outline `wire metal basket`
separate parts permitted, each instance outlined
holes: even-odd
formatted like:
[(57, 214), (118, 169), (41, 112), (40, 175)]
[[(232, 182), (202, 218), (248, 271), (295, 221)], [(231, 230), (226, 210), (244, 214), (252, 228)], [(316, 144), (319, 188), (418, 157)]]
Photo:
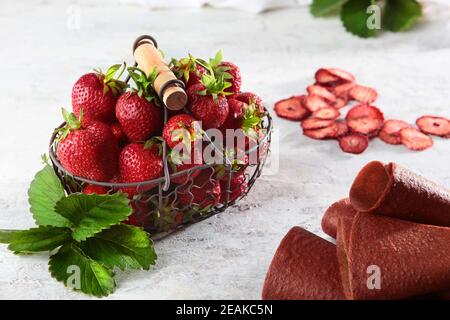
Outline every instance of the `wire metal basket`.
[[(110, 193), (133, 189), (134, 197), (130, 200), (133, 211), (131, 223), (141, 226), (149, 232), (154, 240), (159, 239), (190, 224), (198, 222), (224, 211), (228, 207), (235, 204), (249, 193), (256, 180), (260, 176), (269, 152), (271, 139), (272, 125), (272, 120), (266, 109), (266, 114), (262, 120), (261, 127), (263, 134), (257, 142), (244, 152), (247, 156), (256, 154), (255, 161), (239, 168), (238, 173), (228, 160), (221, 164), (224, 174), (220, 179), (217, 175), (217, 163), (202, 164), (193, 168), (170, 174), (168, 163), (168, 153), (165, 141), (162, 142), (162, 155), (165, 175), (160, 178), (142, 182), (124, 183), (100, 182), (73, 175), (63, 167), (57, 157), (58, 137), (59, 133), (56, 129), (51, 138), (49, 148), (49, 156), (56, 173), (68, 194), (81, 192), (86, 184), (97, 186), (106, 187)], [(164, 105), (164, 124), (168, 119), (168, 110)], [(211, 144), (216, 147), (214, 142), (206, 134), (206, 144)], [(239, 174), (239, 179), (232, 178)], [(57, 128), (64, 127), (64, 123)], [(200, 190), (207, 190), (202, 192), (198, 194)]]

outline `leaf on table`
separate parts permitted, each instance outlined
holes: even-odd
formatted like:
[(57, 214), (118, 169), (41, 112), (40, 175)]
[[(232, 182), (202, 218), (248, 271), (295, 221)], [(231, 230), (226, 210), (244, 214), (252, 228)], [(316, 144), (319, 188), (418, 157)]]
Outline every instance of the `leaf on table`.
[(411, 27), (418, 17), (422, 15), (422, 5), (415, 0), (396, 0), (394, 1), (387, 1), (384, 8), (383, 19), (383, 27), (388, 30), (395, 32), (403, 31)]
[(99, 232), (112, 226), (126, 219), (132, 212), (128, 199), (123, 193), (116, 193), (112, 195), (103, 195), (91, 194), (89, 195), (77, 193), (68, 196), (58, 201), (55, 208), (56, 212), (60, 214), (71, 222), (72, 226), (72, 237), (77, 241), (83, 241)]
[(71, 240), (71, 229), (66, 228), (47, 226), (39, 226), (39, 227), (26, 230), (0, 230), (0, 242), (5, 243), (9, 243), (8, 249), (16, 253), (26, 253), (46, 251), (52, 250)]
[(344, 3), (345, 3), (349, 0), (313, 0), (313, 1), (310, 6), (310, 10), (311, 14), (317, 17), (328, 15), (335, 13), (337, 13)]
[(127, 268), (148, 270), (150, 265), (154, 265), (157, 257), (148, 233), (141, 229), (130, 225), (121, 224), (112, 227), (101, 232), (79, 244), (80, 247), (86, 255), (95, 260), (112, 269), (117, 267), (123, 270)]
[(72, 242), (61, 247), (58, 252), (50, 257), (49, 264), (49, 270), (51, 275), (66, 286), (75, 290), (79, 290), (85, 293), (99, 297), (107, 296), (115, 290), (116, 284), (113, 278), (114, 274), (111, 270), (87, 256), (83, 252), (76, 244)]
[(32, 182), (28, 191), (29, 203), (31, 206), (30, 210), (32, 213), (35, 220), (38, 225), (60, 227), (70, 227), (70, 222), (62, 216), (55, 212), (54, 208), (57, 202), (58, 201), (65, 196), (64, 190), (60, 181), (51, 166), (47, 165), (36, 174)]
[(365, 38), (374, 37), (377, 33), (377, 28), (368, 28), (368, 20), (372, 17), (372, 13), (367, 13), (368, 8), (376, 2), (373, 0), (350, 0), (343, 5), (340, 15), (341, 19), (346, 30), (350, 32), (355, 35)]

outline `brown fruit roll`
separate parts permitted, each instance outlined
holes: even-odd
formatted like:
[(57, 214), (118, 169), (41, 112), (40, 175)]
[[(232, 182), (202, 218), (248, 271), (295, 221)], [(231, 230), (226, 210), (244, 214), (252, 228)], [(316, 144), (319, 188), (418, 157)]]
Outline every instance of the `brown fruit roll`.
[(293, 227), (286, 235), (281, 242), (270, 265), (265, 281), (262, 294), (263, 300), (335, 300), (344, 299), (340, 277), (335, 245), (299, 227)]
[(322, 224), (322, 230), (331, 237), (336, 238), (338, 223), (339, 219), (348, 219), (352, 220), (356, 213), (350, 202), (349, 198), (344, 198), (332, 204), (326, 211), (322, 219), (321, 226)]
[(426, 224), (450, 227), (450, 190), (434, 183), (415, 173), (394, 163), (390, 163), (386, 165), (378, 161), (373, 161), (364, 166), (358, 174), (351, 187), (350, 194), (350, 200), (354, 209), (359, 212), (368, 212)]
[[(450, 228), (421, 224), (375, 215), (357, 213), (351, 225), (344, 223), (339, 224), (337, 239), (337, 253), (345, 296), (349, 299), (403, 299), (436, 292), (444, 292), (450, 290)], [(368, 268), (373, 268), (374, 266), (378, 268), (380, 276), (380, 288), (369, 289), (368, 285), (371, 275)]]

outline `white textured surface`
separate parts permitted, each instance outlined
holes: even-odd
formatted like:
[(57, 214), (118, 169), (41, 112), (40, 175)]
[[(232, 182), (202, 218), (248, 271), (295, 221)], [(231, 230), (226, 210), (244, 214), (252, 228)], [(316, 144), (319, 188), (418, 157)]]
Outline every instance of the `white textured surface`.
[[(137, 35), (148, 33), (155, 35), (168, 56), (182, 56), (188, 51), (201, 56), (211, 56), (221, 47), (226, 57), (240, 65), (244, 78), (244, 88), (257, 92), (270, 106), (278, 99), (303, 91), (313, 80), (313, 72), (320, 66), (337, 66), (354, 72), (361, 83), (376, 87), (381, 95), (377, 103), (389, 118), (401, 118), (412, 122), (422, 114), (439, 114), (450, 117), (450, 6), (428, 4), (424, 22), (413, 31), (402, 34), (385, 34), (378, 39), (361, 40), (344, 32), (338, 19), (313, 19), (306, 8), (276, 11), (257, 16), (240, 12), (211, 10), (193, 11), (152, 11), (135, 6), (104, 7), (77, 2), (81, 13), (80, 30), (71, 30), (66, 27), (69, 1), (1, 2), (0, 27), (2, 77), (0, 81), (0, 151), (0, 228), (24, 228), (34, 225), (28, 210), (26, 191), (33, 174), (41, 167), (39, 155), (45, 152), (50, 132), (60, 121), (59, 107), (69, 105), (71, 87), (78, 76), (94, 67), (105, 66), (123, 60), (131, 61), (130, 45)], [(375, 140), (363, 155), (355, 156), (342, 153), (335, 141), (319, 142), (302, 137), (298, 124), (275, 118), (275, 125), (281, 132), (280, 173), (259, 179), (251, 193), (239, 206), (157, 243), (158, 263), (150, 272), (117, 273), (118, 289), (111, 299), (148, 298), (216, 298), (259, 299), (265, 273), (279, 241), (292, 225), (300, 225), (320, 235), (320, 219), (325, 208), (335, 200), (345, 196), (354, 175), (362, 165), (371, 160), (396, 161), (444, 184), (450, 185), (450, 140), (435, 139), (435, 147), (425, 152), (416, 153)], [(2, 244), (0, 248), (0, 298), (35, 298), (78, 299), (86, 296), (71, 292), (50, 277), (47, 271), (47, 255), (20, 257), (11, 255)]]

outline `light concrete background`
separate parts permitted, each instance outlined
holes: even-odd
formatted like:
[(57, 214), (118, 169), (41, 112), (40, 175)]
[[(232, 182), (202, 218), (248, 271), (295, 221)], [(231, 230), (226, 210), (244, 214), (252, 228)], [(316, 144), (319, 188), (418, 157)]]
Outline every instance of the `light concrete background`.
[[(384, 111), (387, 118), (400, 118), (413, 123), (419, 115), (434, 114), (450, 117), (450, 5), (427, 2), (425, 16), (420, 25), (409, 32), (398, 34), (387, 33), (376, 39), (362, 40), (345, 32), (337, 18), (313, 19), (305, 7), (274, 11), (259, 15), (234, 11), (206, 9), (202, 10), (154, 11), (135, 5), (121, 5), (91, 4), (86, 1), (41, 1), (12, 1), (0, 3), (0, 60), (2, 76), (0, 80), (0, 187), (0, 228), (27, 228), (33, 225), (27, 202), (27, 188), (34, 174), (41, 166), (39, 155), (46, 152), (51, 131), (61, 121), (60, 107), (69, 106), (71, 86), (80, 75), (98, 66), (104, 67), (124, 60), (132, 62), (130, 46), (139, 34), (153, 34), (168, 56), (182, 57), (189, 51), (195, 55), (209, 57), (222, 47), (226, 58), (241, 66), (244, 89), (259, 93), (271, 109), (277, 99), (304, 92), (307, 85), (312, 83), (315, 70), (324, 66), (335, 66), (354, 72), (359, 82), (378, 88), (380, 96), (376, 104)], [(280, 168), (277, 174), (260, 178), (249, 196), (237, 206), (220, 215), (193, 226), (156, 244), (159, 259), (155, 268), (148, 272), (117, 272), (118, 289), (111, 299), (259, 299), (265, 274), (278, 243), (291, 226), (299, 225), (321, 236), (320, 221), (325, 208), (334, 201), (345, 196), (356, 172), (369, 160), (395, 161), (446, 185), (450, 185), (450, 141), (436, 138), (434, 147), (424, 152), (412, 152), (401, 146), (388, 146), (376, 138), (364, 154), (357, 156), (342, 153), (335, 141), (320, 142), (303, 137), (298, 124), (275, 118), (275, 126), (280, 132)], [(51, 278), (47, 270), (47, 254), (19, 258), (0, 245), (0, 298), (50, 299), (82, 299), (86, 296), (72, 292)], [(69, 15), (79, 10), (80, 16), (79, 30), (70, 24)]]

